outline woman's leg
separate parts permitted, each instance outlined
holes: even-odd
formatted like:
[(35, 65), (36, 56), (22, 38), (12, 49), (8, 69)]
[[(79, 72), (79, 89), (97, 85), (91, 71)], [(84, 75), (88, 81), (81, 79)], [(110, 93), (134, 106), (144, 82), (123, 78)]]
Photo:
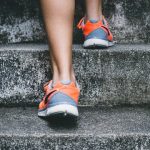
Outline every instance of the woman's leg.
[(74, 13), (75, 5), (75, 1), (73, 0), (41, 0), (41, 4), (43, 13), (44, 20), (47, 33), (48, 39), (50, 46), (50, 50), (52, 63), (53, 75), (53, 82), (57, 83), (55, 82), (62, 80), (69, 80), (73, 81), (75, 80), (72, 66), (72, 46), (73, 26)]
[[(50, 82), (44, 86), (45, 94), (42, 100), (39, 105), (38, 117), (39, 116), (47, 116), (61, 114), (65, 115), (70, 114), (68, 115), (78, 116), (78, 108), (77, 110), (78, 99), (80, 92), (78, 86), (76, 86), (75, 82), (71, 82), (71, 81), (75, 81), (72, 64), (72, 48), (73, 24), (74, 16), (75, 0), (41, 0), (41, 4), (43, 12), (44, 19), (50, 47), (51, 57), (53, 72), (53, 82), (54, 83)], [(56, 81), (61, 81), (59, 82)]]
[(88, 20), (92, 20), (90, 19), (95, 20), (101, 20), (102, 18), (102, 0), (86, 0), (86, 19)]

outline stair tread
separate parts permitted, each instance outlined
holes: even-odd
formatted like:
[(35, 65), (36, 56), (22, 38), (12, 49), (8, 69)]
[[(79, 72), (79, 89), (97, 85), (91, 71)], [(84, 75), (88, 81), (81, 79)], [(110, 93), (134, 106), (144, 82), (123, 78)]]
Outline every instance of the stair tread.
[(80, 116), (76, 123), (69, 120), (48, 120), (42, 119), (37, 116), (37, 108), (33, 107), (23, 108), (0, 108), (0, 136), (28, 136), (39, 137), (44, 136), (48, 137), (55, 136), (93, 136), (120, 136), (145, 135), (150, 136), (150, 109), (145, 107), (127, 107), (105, 108), (97, 108), (83, 107), (79, 108)]
[[(29, 43), (23, 44), (25, 43), (20, 43), (18, 44), (1, 44), (0, 47), (0, 52), (5, 51), (20, 51), (24, 52), (33, 51), (31, 52), (36, 51), (46, 51), (44, 50), (48, 51), (48, 46), (47, 44), (43, 44)], [(114, 51), (122, 51), (120, 52), (127, 51), (136, 50), (140, 51), (138, 50), (150, 51), (150, 44), (117, 44), (112, 47), (107, 48), (109, 49), (100, 49), (102, 50), (98, 49), (92, 50), (92, 52), (96, 52), (107, 51), (109, 52)], [(73, 50), (76, 51), (81, 51), (79, 50), (86, 51), (91, 51), (91, 49), (84, 49), (81, 44), (73, 44)]]

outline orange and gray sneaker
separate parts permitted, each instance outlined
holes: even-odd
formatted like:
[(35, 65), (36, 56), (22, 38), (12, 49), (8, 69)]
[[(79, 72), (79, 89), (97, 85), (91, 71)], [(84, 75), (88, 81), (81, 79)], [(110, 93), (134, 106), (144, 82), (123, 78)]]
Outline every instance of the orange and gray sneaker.
[(87, 20), (85, 24), (85, 18), (82, 18), (78, 24), (77, 27), (80, 29), (82, 29), (85, 39), (83, 46), (85, 48), (106, 48), (114, 45), (113, 38), (113, 36), (109, 29), (109, 28), (108, 24), (106, 20), (103, 15), (103, 19), (98, 21), (96, 20)]
[(45, 93), (43, 100), (40, 102), (38, 112), (38, 116), (43, 117), (59, 114), (76, 116), (77, 118), (78, 114), (78, 107), (77, 109), (79, 94), (80, 94), (80, 90), (78, 84), (67, 80), (63, 80), (63, 81), (58, 82), (53, 86), (52, 80), (44, 85), (44, 89)]

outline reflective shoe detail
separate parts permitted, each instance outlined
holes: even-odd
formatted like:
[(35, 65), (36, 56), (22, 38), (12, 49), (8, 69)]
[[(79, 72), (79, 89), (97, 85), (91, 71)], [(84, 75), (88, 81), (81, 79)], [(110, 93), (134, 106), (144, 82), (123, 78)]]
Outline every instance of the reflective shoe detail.
[(108, 23), (107, 22), (103, 16), (103, 19), (98, 21), (88, 20), (85, 24), (84, 22), (84, 18), (82, 18), (77, 26), (80, 29), (82, 29), (85, 39), (85, 41), (83, 45), (83, 47), (87, 48), (94, 47), (108, 47), (114, 45), (113, 38), (113, 36), (109, 29)]
[(60, 113), (66, 113), (74, 116), (78, 116), (78, 111), (77, 107), (80, 90), (79, 89), (74, 82), (66, 81), (61, 81), (63, 82), (58, 82), (54, 87), (50, 86), (51, 82), (50, 83), (45, 85), (44, 87), (45, 93), (45, 95), (43, 99), (39, 105), (38, 116), (48, 116)]

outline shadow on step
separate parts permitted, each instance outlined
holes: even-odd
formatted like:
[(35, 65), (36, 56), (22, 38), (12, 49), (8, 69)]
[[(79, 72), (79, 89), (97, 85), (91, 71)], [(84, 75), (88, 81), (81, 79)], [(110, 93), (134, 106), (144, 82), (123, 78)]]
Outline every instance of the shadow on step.
[(74, 117), (69, 115), (65, 116), (62, 114), (58, 114), (47, 118), (41, 118), (47, 122), (49, 127), (55, 130), (56, 128), (56, 130), (61, 129), (76, 129), (78, 125), (78, 121), (77, 117)]

